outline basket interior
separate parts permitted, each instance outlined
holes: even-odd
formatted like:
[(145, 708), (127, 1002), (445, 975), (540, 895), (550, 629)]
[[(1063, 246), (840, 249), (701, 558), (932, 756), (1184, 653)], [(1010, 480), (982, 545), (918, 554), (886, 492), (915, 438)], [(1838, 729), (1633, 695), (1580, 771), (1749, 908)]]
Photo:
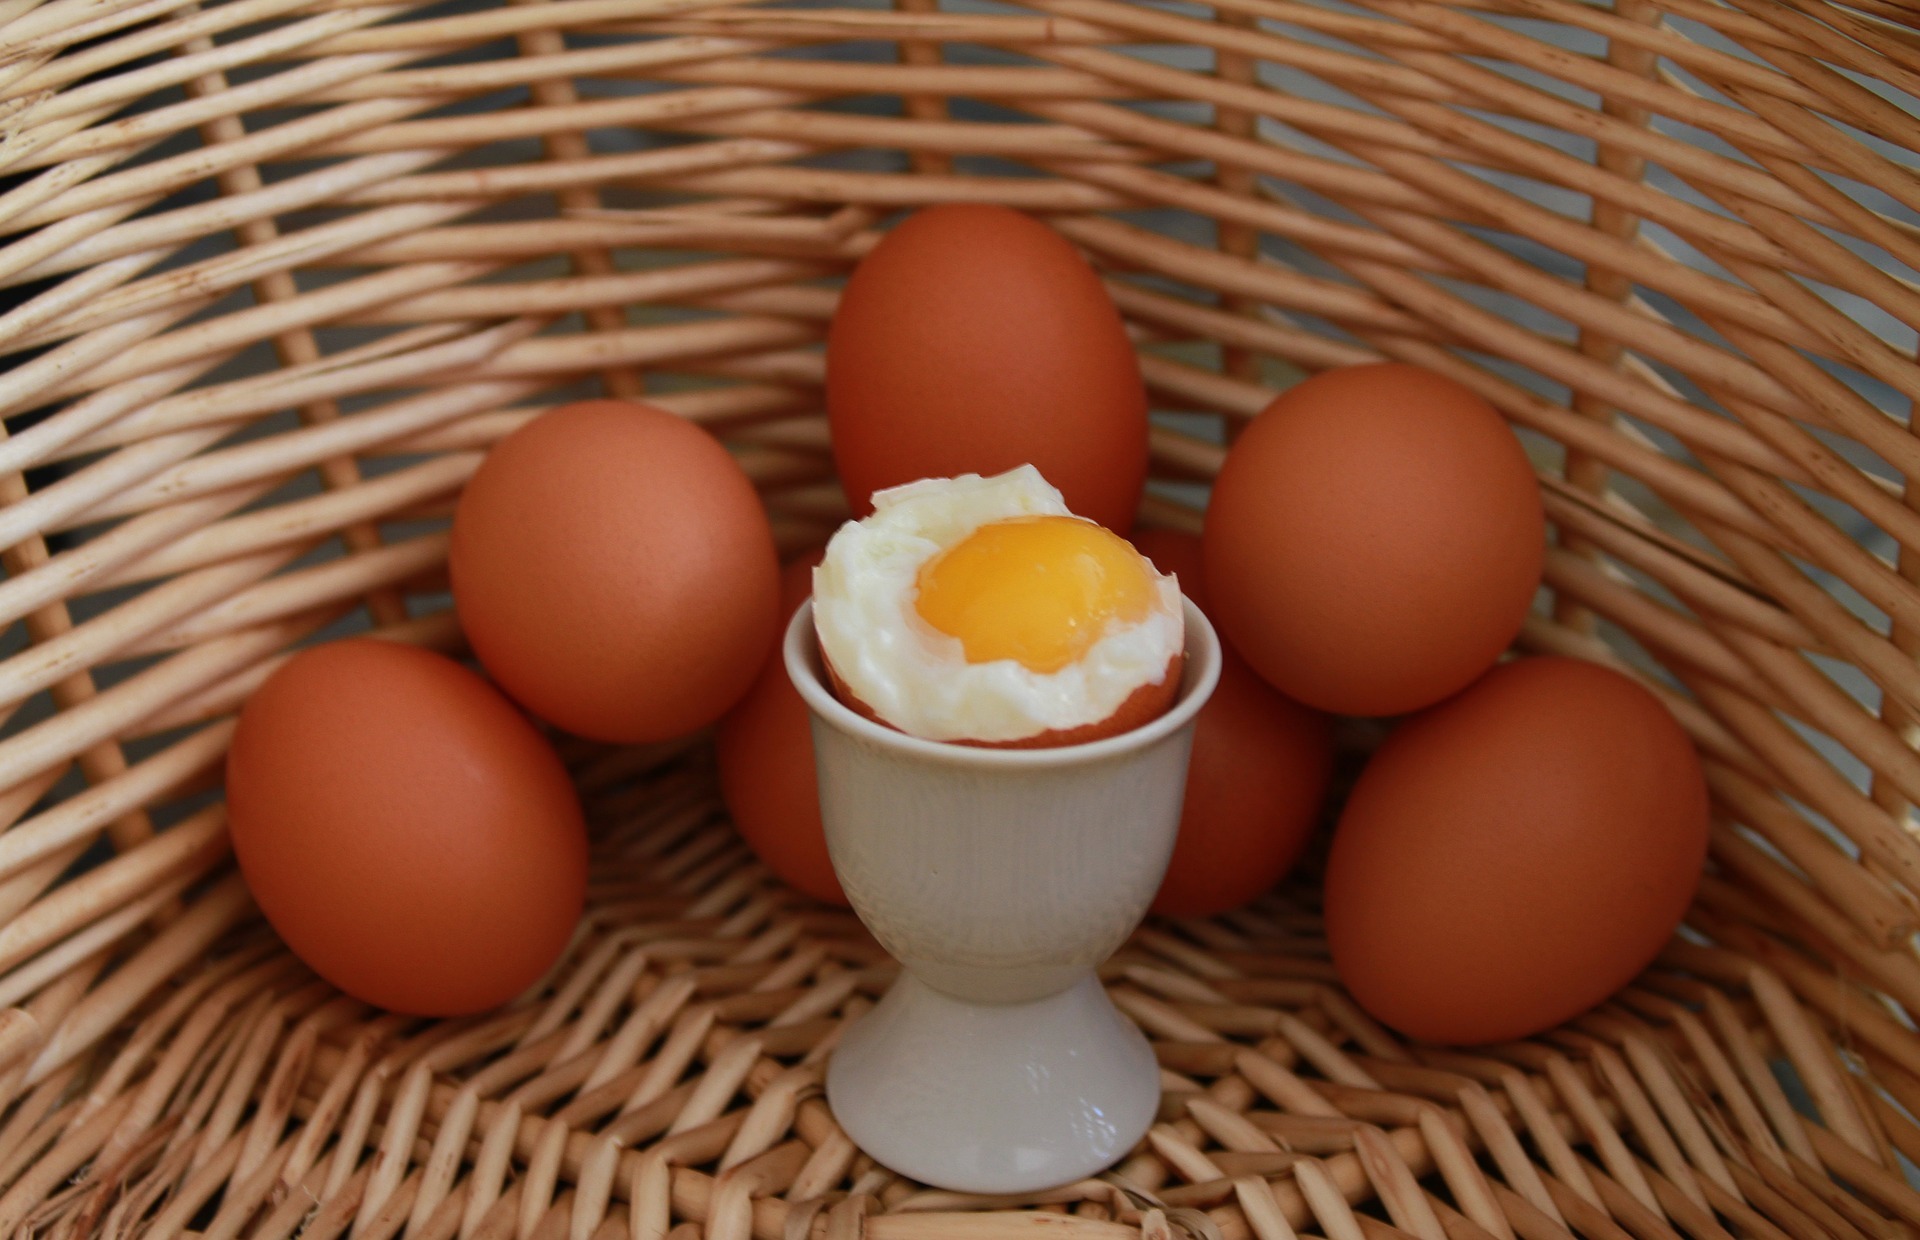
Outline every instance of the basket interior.
[[(1920, 23), (1897, 0), (1269, 0), (730, 5), (704, 0), (559, 0), (507, 5), (308, 0), (0, 0), (0, 709), (0, 1227), (66, 1235), (658, 1236), (1006, 1240), (1049, 1226), (1085, 1236), (1365, 1240), (1894, 1239), (1920, 1226), (1916, 926), (1920, 582), (1910, 409), (1920, 390)], [(1606, 1007), (1547, 1037), (1467, 1054), (1405, 1045), (1342, 996), (1320, 940), (1311, 880), (1213, 921), (1151, 922), (1105, 970), (1116, 999), (1153, 1037), (1166, 1075), (1162, 1122), (1117, 1175), (1023, 1202), (935, 1193), (892, 1176), (851, 1147), (817, 1094), (836, 1032), (884, 991), (894, 967), (851, 918), (782, 889), (731, 834), (699, 739), (629, 751), (563, 741), (597, 827), (591, 914), (547, 986), (492, 1017), (417, 1023), (366, 1011), (305, 974), (261, 924), (229, 860), (217, 780), (238, 704), (299, 644), (365, 631), (461, 654), (443, 574), (450, 507), (490, 444), (550, 405), (590, 394), (642, 396), (712, 428), (755, 479), (785, 550), (817, 544), (844, 515), (821, 408), (821, 341), (842, 277), (903, 210), (944, 201), (996, 201), (1043, 215), (1098, 265), (1136, 338), (1156, 412), (1146, 521), (1192, 529), (1234, 429), (1305, 373), (1384, 356), (1448, 373), (1492, 400), (1528, 445), (1554, 534), (1543, 592), (1518, 644), (1631, 669), (1662, 695), (1704, 754), (1717, 811), (1709, 871), (1682, 934), (1652, 972)]]

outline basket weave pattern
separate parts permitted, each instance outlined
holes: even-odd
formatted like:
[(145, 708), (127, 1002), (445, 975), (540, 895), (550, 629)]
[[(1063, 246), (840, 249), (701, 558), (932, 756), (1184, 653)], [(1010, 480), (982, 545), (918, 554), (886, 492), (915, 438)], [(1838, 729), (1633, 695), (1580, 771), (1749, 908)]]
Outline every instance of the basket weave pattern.
[[(1909, 806), (1920, 794), (1920, 506), (1908, 412), (1920, 392), (1920, 20), (1902, 0), (1356, 0), (1137, 4), (1114, 0), (784, 9), (688, 0), (536, 0), (467, 8), (379, 0), (0, 0), (0, 416), (0, 620), (0, 1234), (850, 1240), (1160, 1240), (1401, 1240), (1902, 1240), (1920, 1225), (1901, 1159), (1920, 1159), (1919, 848)], [(1548, 1037), (1466, 1054), (1406, 1046), (1338, 991), (1306, 886), (1211, 922), (1149, 923), (1104, 971), (1118, 1003), (1150, 1033), (1165, 1071), (1162, 1121), (1115, 1175), (1021, 1202), (931, 1192), (872, 1165), (835, 1126), (819, 1087), (836, 1034), (885, 990), (894, 968), (849, 914), (810, 905), (758, 867), (724, 822), (701, 743), (615, 752), (567, 744), (597, 831), (589, 917), (546, 987), (500, 1014), (442, 1023), (375, 1014), (316, 981), (273, 940), (232, 868), (216, 786), (236, 707), (300, 641), (368, 625), (395, 639), (462, 650), (444, 595), (445, 515), (489, 445), (548, 405), (581, 394), (646, 395), (726, 438), (761, 488), (784, 546), (808, 546), (844, 517), (820, 409), (821, 339), (842, 277), (897, 209), (959, 199), (1041, 212), (1100, 266), (1139, 343), (1157, 408), (1150, 520), (1196, 528), (1192, 488), (1219, 468), (1222, 437), (1302, 372), (1387, 356), (1448, 373), (1484, 393), (1529, 439), (1555, 535), (1545, 607), (1520, 642), (1647, 672), (1705, 754), (1717, 809), (1710, 869), (1683, 938), (1616, 1001)]]

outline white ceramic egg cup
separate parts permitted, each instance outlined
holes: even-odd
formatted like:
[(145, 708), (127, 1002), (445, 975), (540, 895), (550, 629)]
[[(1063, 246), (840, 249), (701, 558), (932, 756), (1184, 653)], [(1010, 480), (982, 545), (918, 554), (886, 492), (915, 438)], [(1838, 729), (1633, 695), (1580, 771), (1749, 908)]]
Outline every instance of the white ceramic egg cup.
[(1141, 1138), (1156, 1114), (1160, 1090), (1157, 1063), (1143, 1034), (1112, 1005), (1094, 972), (1141, 921), (1165, 873), (1180, 819), (1195, 715), (1216, 687), (1221, 659), (1214, 631), (1195, 606), (1185, 601), (1186, 663), (1180, 692), (1170, 711), (1137, 730), (1088, 744), (1050, 749), (986, 749), (916, 739), (864, 719), (838, 701), (826, 685), (809, 603), (794, 616), (783, 643), (786, 668), (810, 710), (823, 820), (832, 863), (857, 914), (905, 971), (880, 1004), (846, 1031), (828, 1066), (829, 1105), (848, 1136), (883, 1166), (933, 1186), (968, 1192), (1021, 1193), (1076, 1181), (1111, 1166)]

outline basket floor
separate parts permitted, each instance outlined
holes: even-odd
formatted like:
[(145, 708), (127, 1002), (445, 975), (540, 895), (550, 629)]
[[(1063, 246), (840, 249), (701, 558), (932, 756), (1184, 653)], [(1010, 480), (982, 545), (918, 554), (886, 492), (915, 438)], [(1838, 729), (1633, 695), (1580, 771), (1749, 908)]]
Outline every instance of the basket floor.
[[(311, 977), (254, 918), (156, 996), (119, 1042), (59, 1070), (23, 1095), (0, 1137), (0, 1220), (31, 1233), (110, 1236), (513, 1237), (763, 1240), (1012, 1240), (1040, 1228), (1085, 1240), (1180, 1234), (1184, 1240), (1292, 1240), (1299, 1228), (1339, 1240), (1677, 1240), (1880, 1240), (1915, 1235), (1920, 1201), (1898, 1170), (1920, 1136), (1888, 1099), (1858, 1090), (1842, 1056), (1914, 1055), (1890, 1020), (1884, 1045), (1835, 1045), (1829, 1014), (1799, 1002), (1770, 968), (1730, 950), (1675, 944), (1663, 962), (1605, 1008), (1539, 1040), (1464, 1053), (1407, 1045), (1368, 1019), (1338, 988), (1308, 895), (1284, 892), (1219, 920), (1148, 923), (1102, 971), (1114, 1000), (1150, 1034), (1164, 1073), (1160, 1122), (1112, 1175), (1020, 1200), (932, 1191), (876, 1167), (838, 1129), (820, 1091), (825, 1062), (841, 1030), (885, 992), (897, 968), (849, 912), (817, 905), (771, 880), (724, 821), (704, 748), (676, 755), (626, 751), (585, 758), (578, 767), (597, 835), (590, 907), (577, 939), (546, 983), (509, 1010), (454, 1022), (409, 1020), (371, 1012)], [(1717, 892), (1710, 882), (1694, 917), (1713, 921)]]

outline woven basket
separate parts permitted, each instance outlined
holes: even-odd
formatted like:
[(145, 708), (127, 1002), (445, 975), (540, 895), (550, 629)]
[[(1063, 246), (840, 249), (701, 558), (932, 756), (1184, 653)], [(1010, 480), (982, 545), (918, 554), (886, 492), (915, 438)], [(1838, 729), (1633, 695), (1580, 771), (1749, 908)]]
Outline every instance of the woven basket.
[[(1920, 849), (1910, 803), (1920, 797), (1920, 507), (1907, 411), (1920, 392), (1920, 20), (1909, 0), (1245, 0), (728, 8), (708, 0), (554, 0), (459, 7), (397, 0), (0, 0), (0, 352), (0, 540), (7, 642), (0, 683), (0, 1234), (852, 1240), (1160, 1240), (1403, 1240), (1903, 1240), (1920, 1234), (1920, 1034)], [(565, 745), (596, 824), (596, 880), (583, 929), (542, 993), (486, 1018), (426, 1023), (373, 1013), (312, 978), (266, 930), (229, 860), (217, 784), (237, 705), (298, 643), (361, 629), (458, 652), (442, 574), (450, 503), (491, 443), (552, 402), (594, 392), (649, 395), (734, 444), (790, 548), (816, 541), (843, 515), (820, 411), (821, 339), (840, 277), (902, 207), (994, 200), (1045, 215), (1108, 274), (1161, 410), (1147, 519), (1187, 526), (1231, 428), (1304, 372), (1384, 356), (1435, 368), (1482, 391), (1527, 437), (1555, 534), (1544, 607), (1521, 645), (1638, 668), (1705, 754), (1717, 810), (1709, 874), (1682, 936), (1639, 983), (1567, 1029), (1471, 1054), (1407, 1045), (1372, 1023), (1337, 989), (1306, 883), (1219, 920), (1149, 923), (1104, 971), (1116, 999), (1153, 1037), (1166, 1076), (1162, 1120), (1115, 1175), (1021, 1201), (932, 1192), (878, 1168), (840, 1133), (819, 1091), (825, 1055), (894, 971), (850, 914), (813, 905), (772, 881), (725, 824), (700, 738), (648, 751)]]

